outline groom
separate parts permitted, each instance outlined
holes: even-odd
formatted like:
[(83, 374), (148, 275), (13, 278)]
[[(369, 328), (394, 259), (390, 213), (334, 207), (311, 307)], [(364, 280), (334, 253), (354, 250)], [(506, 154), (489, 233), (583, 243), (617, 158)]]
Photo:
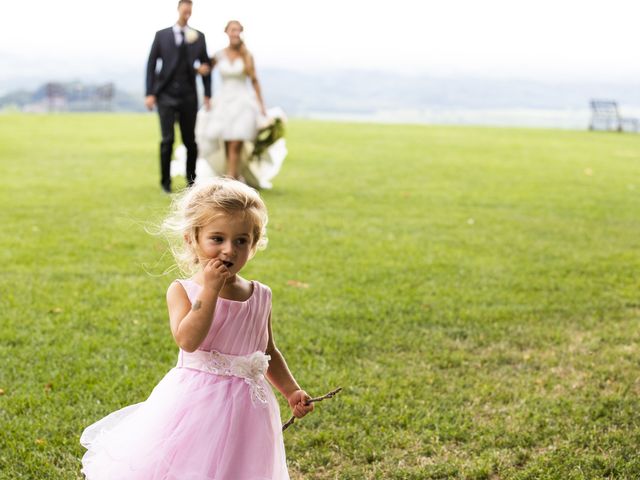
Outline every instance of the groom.
[[(201, 32), (190, 28), (187, 24), (192, 12), (192, 0), (178, 0), (178, 19), (175, 25), (157, 32), (152, 45), (147, 65), (145, 106), (150, 110), (157, 105), (160, 120), (162, 139), (160, 146), (161, 185), (166, 194), (171, 192), (170, 164), (174, 140), (174, 122), (178, 121), (183, 142), (187, 150), (186, 173), (187, 185), (192, 185), (195, 179), (195, 169), (198, 153), (195, 138), (195, 125), (198, 106), (196, 84), (196, 73), (201, 75), (204, 88), (204, 106), (209, 110), (211, 93), (210, 60), (207, 53), (205, 38)], [(158, 73), (156, 67), (158, 59), (163, 63)], [(193, 66), (199, 60), (198, 68)]]

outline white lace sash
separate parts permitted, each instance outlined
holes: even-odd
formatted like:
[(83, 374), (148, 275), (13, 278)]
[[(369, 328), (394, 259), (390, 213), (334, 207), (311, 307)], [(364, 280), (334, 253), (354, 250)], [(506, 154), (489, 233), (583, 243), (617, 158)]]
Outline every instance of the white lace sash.
[(191, 368), (218, 375), (231, 376), (243, 378), (250, 388), (251, 399), (254, 404), (258, 402), (266, 406), (267, 400), (267, 394), (263, 385), (270, 358), (270, 356), (260, 351), (247, 355), (239, 356), (223, 354), (216, 351), (207, 351), (197, 350), (193, 352), (186, 352), (181, 349), (177, 367)]

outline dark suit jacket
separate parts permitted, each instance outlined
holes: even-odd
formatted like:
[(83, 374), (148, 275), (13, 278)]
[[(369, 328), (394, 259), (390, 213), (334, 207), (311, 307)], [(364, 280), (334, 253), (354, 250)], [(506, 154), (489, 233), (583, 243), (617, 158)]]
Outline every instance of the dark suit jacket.
[[(175, 37), (172, 27), (157, 31), (151, 49), (147, 65), (146, 84), (146, 95), (153, 95), (158, 96), (167, 85), (178, 62), (179, 48), (175, 43)], [(211, 64), (207, 52), (205, 37), (201, 32), (197, 31), (199, 37), (192, 43), (187, 43), (188, 61), (191, 66), (197, 59), (202, 63)], [(202, 77), (205, 96), (211, 97), (211, 75)], [(196, 93), (196, 85), (195, 83), (196, 71), (191, 68), (190, 83)], [(156, 73), (156, 66), (158, 58), (162, 60), (162, 66), (160, 72)]]

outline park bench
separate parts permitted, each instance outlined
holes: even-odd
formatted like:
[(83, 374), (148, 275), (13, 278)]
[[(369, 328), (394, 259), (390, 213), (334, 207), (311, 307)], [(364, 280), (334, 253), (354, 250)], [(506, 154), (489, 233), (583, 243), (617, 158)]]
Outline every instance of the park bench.
[(589, 130), (612, 130), (620, 132), (627, 131), (638, 132), (639, 126), (639, 121), (637, 118), (621, 117), (618, 107), (617, 102), (608, 100), (591, 100), (590, 104), (592, 116), (589, 126)]

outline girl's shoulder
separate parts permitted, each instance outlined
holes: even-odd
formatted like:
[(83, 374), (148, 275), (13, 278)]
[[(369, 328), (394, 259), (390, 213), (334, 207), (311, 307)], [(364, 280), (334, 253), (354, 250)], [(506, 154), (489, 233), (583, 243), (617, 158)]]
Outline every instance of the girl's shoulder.
[(254, 289), (264, 292), (269, 295), (269, 298), (272, 294), (270, 287), (267, 285), (255, 280), (251, 280), (251, 284), (252, 282), (254, 286)]
[(181, 285), (186, 289), (190, 286), (199, 286), (199, 283), (193, 278), (179, 278), (174, 280), (173, 280), (171, 284), (170, 285), (180, 284)]
[(188, 298), (191, 300), (198, 294), (201, 288), (202, 288), (200, 284), (196, 282), (192, 277), (188, 279), (176, 279), (172, 281), (168, 288), (168, 292), (177, 288), (179, 289), (181, 288), (186, 293)]
[(266, 285), (255, 280), (251, 280), (253, 287), (253, 291), (251, 297), (255, 305), (259, 305), (261, 308), (265, 308), (267, 310), (271, 310), (272, 298), (272, 292), (269, 286)]

